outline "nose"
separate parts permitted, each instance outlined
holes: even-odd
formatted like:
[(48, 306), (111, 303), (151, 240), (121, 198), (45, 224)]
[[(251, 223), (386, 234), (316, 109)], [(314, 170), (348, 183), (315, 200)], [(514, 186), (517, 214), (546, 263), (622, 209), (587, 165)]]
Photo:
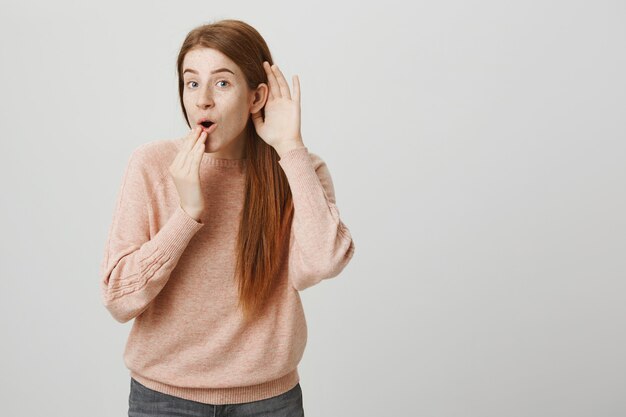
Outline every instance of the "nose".
[(196, 105), (198, 107), (203, 109), (214, 105), (214, 102), (212, 98), (212, 93), (207, 90), (203, 92), (198, 94)]

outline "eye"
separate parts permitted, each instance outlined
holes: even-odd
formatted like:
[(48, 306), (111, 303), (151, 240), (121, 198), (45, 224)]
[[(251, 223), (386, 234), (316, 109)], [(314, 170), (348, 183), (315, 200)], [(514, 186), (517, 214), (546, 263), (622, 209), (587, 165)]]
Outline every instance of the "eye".
[[(231, 84), (227, 81), (225, 80), (221, 80), (219, 81), (218, 82), (218, 83), (222, 83), (222, 82), (227, 84)], [(189, 87), (190, 82), (191, 83), (197, 83), (194, 81), (190, 81), (186, 83)]]

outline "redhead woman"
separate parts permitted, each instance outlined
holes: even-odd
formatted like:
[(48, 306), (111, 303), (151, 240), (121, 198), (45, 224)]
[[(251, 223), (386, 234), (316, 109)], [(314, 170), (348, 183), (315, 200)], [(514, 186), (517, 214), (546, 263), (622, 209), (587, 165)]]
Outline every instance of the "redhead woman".
[(129, 416), (304, 416), (303, 401), (297, 366), (303, 355), (307, 339), (307, 327), (299, 292), (339, 274), (353, 257), (354, 245), (350, 232), (339, 216), (332, 179), (326, 163), (317, 155), (309, 151), (302, 138), (300, 123), (300, 86), (298, 76), (292, 78), (292, 90), (279, 67), (274, 63), (265, 41), (255, 29), (242, 21), (229, 19), (197, 27), (186, 36), (178, 56), (177, 69), (181, 109), (189, 130), (184, 137), (157, 140), (139, 145), (130, 156), (122, 179), (101, 267), (102, 301), (109, 312), (120, 324), (134, 319), (123, 356), (130, 373)]

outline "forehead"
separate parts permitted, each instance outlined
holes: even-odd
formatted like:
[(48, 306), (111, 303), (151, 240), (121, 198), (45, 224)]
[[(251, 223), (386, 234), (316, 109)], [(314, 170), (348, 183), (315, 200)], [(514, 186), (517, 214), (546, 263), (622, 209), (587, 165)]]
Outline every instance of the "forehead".
[[(209, 75), (214, 70), (225, 67), (233, 71), (237, 77), (240, 72), (238, 66), (229, 58), (221, 52), (213, 48), (198, 48), (187, 52), (183, 60), (182, 71), (186, 69), (192, 69), (199, 72), (202, 75)], [(227, 71), (220, 74), (229, 74)]]

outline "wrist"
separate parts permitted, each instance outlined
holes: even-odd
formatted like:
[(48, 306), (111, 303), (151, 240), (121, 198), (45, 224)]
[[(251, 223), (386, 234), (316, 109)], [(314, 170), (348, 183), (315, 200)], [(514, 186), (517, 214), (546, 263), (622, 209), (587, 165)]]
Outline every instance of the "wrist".
[(200, 211), (186, 208), (181, 205), (180, 205), (182, 210), (190, 217), (196, 221), (199, 222), (201, 222), (201, 216), (202, 212)]
[(285, 141), (274, 147), (277, 153), (281, 157), (292, 150), (299, 148), (305, 147), (305, 146), (301, 138), (297, 138), (289, 141)]

